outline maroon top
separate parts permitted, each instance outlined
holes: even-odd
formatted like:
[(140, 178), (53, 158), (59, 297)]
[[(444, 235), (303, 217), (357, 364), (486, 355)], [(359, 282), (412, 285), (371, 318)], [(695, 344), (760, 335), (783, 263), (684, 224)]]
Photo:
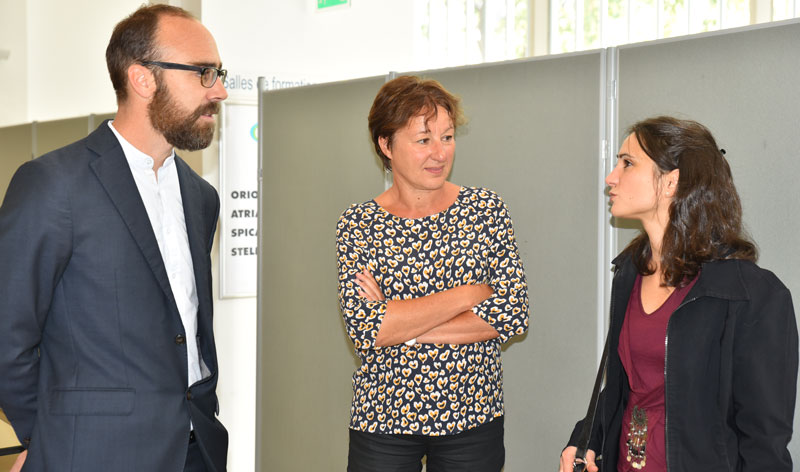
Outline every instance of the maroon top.
[[(678, 308), (697, 279), (692, 280), (690, 284), (682, 288), (676, 288), (663, 305), (648, 315), (642, 306), (641, 295), (642, 276), (638, 274), (629, 300), (620, 336), (618, 352), (624, 368), (629, 378), (630, 394), (623, 418), (619, 447), (617, 472), (666, 471), (665, 431), (664, 427), (665, 417), (665, 354), (666, 332), (669, 319), (673, 312)], [(627, 458), (629, 449), (627, 443), (631, 426), (631, 419), (634, 405), (646, 412), (647, 426), (645, 455), (646, 459), (643, 468), (634, 468)]]

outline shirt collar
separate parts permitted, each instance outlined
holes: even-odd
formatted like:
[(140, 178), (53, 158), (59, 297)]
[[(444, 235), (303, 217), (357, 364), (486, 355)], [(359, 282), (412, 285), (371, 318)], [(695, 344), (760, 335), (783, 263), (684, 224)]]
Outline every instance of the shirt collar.
[[(154, 159), (150, 156), (139, 150), (123, 137), (113, 126), (113, 121), (109, 121), (108, 125), (119, 141), (127, 160), (132, 169), (136, 169), (143, 170), (152, 169), (154, 164)], [(170, 154), (164, 162), (161, 168), (168, 168), (174, 161), (175, 153), (173, 148)]]

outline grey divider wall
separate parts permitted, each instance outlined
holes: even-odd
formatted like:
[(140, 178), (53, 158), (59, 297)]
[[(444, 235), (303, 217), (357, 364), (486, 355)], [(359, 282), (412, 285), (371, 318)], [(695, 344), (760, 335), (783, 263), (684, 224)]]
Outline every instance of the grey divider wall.
[(82, 138), (88, 135), (88, 118), (84, 115), (83, 117), (41, 122), (35, 122), (35, 152), (37, 157), (64, 146)]
[(0, 197), (4, 195), (8, 184), (17, 168), (26, 161), (85, 137), (89, 131), (93, 131), (92, 120), (96, 128), (103, 120), (114, 118), (114, 113), (82, 117), (42, 122), (37, 122), (0, 128), (0, 143), (3, 143), (2, 155), (0, 155)]
[(259, 331), (256, 466), (259, 471), (313, 471), (344, 470), (347, 452), (349, 409), (352, 394), (350, 377), (357, 365), (338, 310), (335, 232), (338, 216), (352, 203), (368, 200), (383, 190), (382, 173), (370, 148), (366, 118), (372, 99), (385, 79), (381, 77), (347, 82), (268, 92), (261, 95), (263, 113), (259, 122), (262, 140), (261, 231), (259, 239), (260, 256)]
[(456, 162), (450, 181), (463, 185), (489, 187), (499, 192), (509, 207), (528, 280), (531, 305), (530, 332), (503, 347), (504, 364), (506, 471), (556, 470), (559, 454), (577, 420), (584, 416), (596, 369), (597, 291), (597, 202), (601, 195), (597, 192), (600, 106), (601, 52), (427, 73), (462, 98), (469, 123), (457, 137)]
[(14, 126), (0, 128), (0, 143), (2, 143), (2, 150), (0, 150), (0, 204), (13, 175), (16, 171), (23, 163), (32, 158), (32, 124), (25, 124)]
[[(795, 309), (800, 311), (800, 252), (798, 246), (800, 231), (800, 187), (797, 182), (800, 171), (800, 89), (797, 85), (800, 66), (800, 23), (793, 21), (780, 25), (645, 45), (619, 48), (619, 121), (621, 130), (638, 120), (659, 114), (668, 114), (696, 120), (708, 126), (727, 154), (743, 204), (745, 225), (761, 249), (760, 265), (775, 272), (793, 293)], [(800, 441), (795, 438), (789, 446), (795, 461), (800, 461)], [(632, 237), (627, 230), (619, 242), (622, 248)], [(800, 431), (796, 414), (795, 431)]]
[[(462, 98), (470, 123), (459, 131), (453, 182), (464, 185), (490, 187), (501, 193), (510, 208), (530, 288), (532, 313), (530, 333), (505, 348), (507, 471), (552, 469), (575, 421), (584, 414), (596, 366), (597, 280), (597, 182), (602, 52), (595, 52), (561, 57), (429, 72), (422, 74), (437, 79)], [(258, 459), (259, 470), (345, 470), (351, 389), (350, 378), (357, 362), (343, 328), (337, 303), (334, 234), (337, 217), (349, 204), (370, 199), (382, 191), (384, 182), (367, 133), (366, 115), (383, 78), (262, 93), (263, 164), (259, 330)]]

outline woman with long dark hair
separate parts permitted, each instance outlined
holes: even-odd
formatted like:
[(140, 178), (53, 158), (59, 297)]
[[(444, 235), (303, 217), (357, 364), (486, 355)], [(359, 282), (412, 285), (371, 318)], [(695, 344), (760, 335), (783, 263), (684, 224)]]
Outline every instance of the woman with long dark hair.
[[(587, 470), (596, 472), (595, 455), (602, 453), (603, 471), (791, 471), (793, 466), (787, 446), (792, 434), (798, 361), (798, 341), (795, 317), (790, 292), (773, 273), (756, 266), (757, 249), (743, 233), (740, 202), (728, 163), (708, 129), (696, 122), (659, 116), (632, 125), (620, 151), (615, 169), (607, 176), (612, 216), (640, 220), (644, 231), (614, 260), (615, 272), (612, 291), (607, 372), (586, 460)], [(572, 471), (580, 422), (561, 456), (560, 472)]]

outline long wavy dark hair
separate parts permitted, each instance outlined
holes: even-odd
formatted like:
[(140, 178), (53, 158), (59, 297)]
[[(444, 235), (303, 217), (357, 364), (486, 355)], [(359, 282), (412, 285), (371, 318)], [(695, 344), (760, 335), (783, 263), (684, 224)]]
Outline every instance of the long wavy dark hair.
[[(685, 286), (698, 274), (703, 263), (723, 259), (743, 259), (754, 261), (758, 258), (756, 246), (743, 232), (741, 217), (742, 212), (740, 200), (734, 184), (729, 165), (709, 130), (698, 122), (661, 116), (634, 123), (627, 131), (635, 137), (644, 151), (655, 163), (660, 175), (679, 169), (678, 185), (669, 209), (669, 219), (662, 241), (660, 266), (663, 271), (665, 284), (669, 286)], [(648, 235), (642, 231), (624, 250), (632, 259), (639, 273), (643, 275), (653, 274), (656, 268), (650, 261), (652, 254)]]

